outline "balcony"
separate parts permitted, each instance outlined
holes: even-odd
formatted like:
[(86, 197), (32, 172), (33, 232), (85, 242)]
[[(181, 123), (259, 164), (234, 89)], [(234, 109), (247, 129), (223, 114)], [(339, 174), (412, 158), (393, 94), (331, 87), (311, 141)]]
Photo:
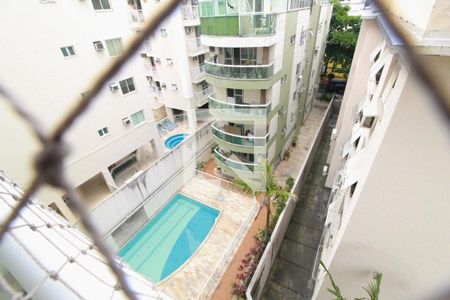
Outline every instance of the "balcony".
[(240, 160), (236, 155), (232, 155), (232, 154), (228, 156), (222, 153), (221, 152), (217, 146), (214, 151), (216, 160), (225, 166), (239, 172), (252, 173), (259, 173), (261, 172), (260, 165), (256, 163), (248, 162)]
[(191, 69), (191, 79), (193, 83), (198, 83), (204, 80), (205, 74), (206, 74), (204, 65), (203, 64)]
[(274, 67), (273, 62), (269, 64), (265, 65), (230, 65), (215, 63), (211, 61), (205, 61), (205, 67), (206, 73), (213, 76), (232, 79), (245, 80), (265, 80), (270, 79), (273, 75)]
[(223, 102), (214, 98), (212, 94), (209, 98), (209, 107), (213, 112), (217, 112), (235, 117), (241, 117), (245, 118), (252, 117), (261, 117), (265, 118), (269, 114), (271, 110), (271, 101), (265, 104), (239, 104)]
[(193, 94), (195, 95), (193, 97), (194, 105), (197, 107), (203, 106), (208, 100), (208, 98), (214, 91), (212, 86), (208, 86), (208, 87), (199, 92)]
[(130, 19), (132, 26), (133, 30), (137, 30), (141, 29), (145, 21), (144, 16), (142, 10), (131, 10), (130, 13)]
[(245, 14), (229, 16), (202, 16), (201, 23), (201, 31), (203, 35), (224, 36), (234, 36), (249, 37), (268, 36), (276, 33), (276, 14), (251, 13), (249, 14)]
[(151, 64), (150, 61), (146, 60), (147, 61), (143, 61), (142, 64), (141, 64), (145, 74), (151, 76), (155, 77), (157, 74), (157, 67)]
[(186, 40), (187, 52), (190, 57), (192, 57), (200, 55), (205, 53), (208, 52), (208, 47), (205, 46), (201, 44), (200, 38), (196, 38), (194, 39), (188, 39)]
[(193, 6), (182, 5), (181, 8), (183, 19), (183, 25), (187, 27), (200, 25), (200, 19), (199, 17), (198, 6), (195, 5)]
[(252, 137), (233, 134), (226, 131), (228, 129), (225, 127), (219, 128), (219, 125), (216, 123), (212, 125), (212, 132), (213, 136), (219, 139), (228, 143), (243, 147), (265, 147), (269, 141), (269, 132), (264, 136), (259, 137), (257, 136), (252, 136)]

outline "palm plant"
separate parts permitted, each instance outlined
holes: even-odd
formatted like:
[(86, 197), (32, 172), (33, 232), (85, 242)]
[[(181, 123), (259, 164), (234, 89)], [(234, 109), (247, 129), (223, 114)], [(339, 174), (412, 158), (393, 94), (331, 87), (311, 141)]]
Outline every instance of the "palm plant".
[[(366, 287), (362, 288), (366, 291), (370, 298), (360, 297), (362, 298), (356, 298), (353, 300), (378, 300), (380, 291), (382, 277), (382, 273), (375, 272), (373, 278), (373, 282), (369, 282)], [(324, 269), (326, 273), (330, 280), (332, 288), (327, 288), (327, 291), (335, 297), (335, 300), (346, 300), (342, 295), (339, 287), (338, 287), (331, 274), (322, 261), (320, 261), (320, 264)]]
[(278, 185), (271, 165), (267, 161), (263, 161), (261, 164), (263, 172), (261, 174), (261, 181), (263, 184), (263, 191), (257, 191), (251, 186), (247, 182), (240, 178), (235, 179), (234, 183), (240, 187), (243, 191), (251, 193), (259, 194), (264, 193), (264, 199), (263, 204), (266, 208), (266, 211), (265, 238), (267, 241), (269, 238), (270, 221), (271, 213), (271, 204), (275, 201), (283, 200), (287, 200), (291, 194), (287, 191)]

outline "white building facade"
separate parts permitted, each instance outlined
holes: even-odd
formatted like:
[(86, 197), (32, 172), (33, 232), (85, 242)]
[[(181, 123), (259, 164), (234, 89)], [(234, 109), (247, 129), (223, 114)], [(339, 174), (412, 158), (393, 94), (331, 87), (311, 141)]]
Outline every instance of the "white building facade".
[[(136, 162), (155, 161), (167, 151), (161, 142), (157, 121), (166, 117), (173, 118), (174, 108), (187, 114), (190, 127), (195, 130), (196, 122), (195, 110), (207, 101), (208, 86), (202, 81), (201, 56), (206, 54), (207, 48), (198, 45), (196, 25), (199, 21), (196, 6), (190, 2), (179, 6), (150, 39), (145, 42), (139, 54), (129, 60), (126, 64), (103, 89), (89, 109), (74, 125), (64, 137), (71, 149), (65, 163), (65, 169), (73, 185), (82, 196), (101, 196), (111, 193), (127, 180), (120, 175)], [(148, 2), (116, 0), (70, 1), (34, 1), (30, 2), (3, 1), (0, 5), (3, 12), (0, 24), (5, 30), (0, 34), (5, 46), (0, 52), (0, 81), (22, 101), (24, 106), (42, 122), (45, 129), (51, 131), (83, 94), (89, 83), (102, 68), (120, 56), (130, 37), (142, 28), (146, 17), (155, 4)], [(16, 117), (2, 100), (0, 114), (2, 122), (1, 138), (6, 142), (0, 160), (3, 169), (23, 186), (33, 178), (33, 158), (40, 148), (25, 124)], [(60, 191), (45, 189), (43, 198), (71, 222), (76, 220)], [(25, 47), (24, 40), (30, 45), (35, 45), (30, 48)], [(160, 89), (154, 89), (158, 81)], [(152, 58), (155, 66), (151, 65)]]
[[(362, 288), (371, 279), (374, 272), (383, 273), (380, 298), (385, 299), (415, 299), (422, 296), (426, 298), (448, 278), (450, 261), (448, 254), (450, 221), (448, 217), (450, 193), (448, 182), (450, 162), (449, 152), (448, 125), (444, 112), (422, 82), (418, 79), (404, 54), (404, 46), (399, 38), (395, 35), (384, 17), (375, 10), (364, 11), (360, 33), (329, 157), (330, 165), (327, 186), (333, 188), (323, 237), (321, 258), (346, 297), (360, 297), (365, 293)], [(449, 52), (449, 17), (448, 2), (438, 0), (429, 2), (415, 1), (397, 1), (389, 13), (412, 38), (414, 49), (446, 96), (450, 95), (449, 85), (445, 83), (450, 65)], [(327, 299), (331, 296), (326, 289), (331, 285), (322, 269), (318, 274), (314, 299)]]

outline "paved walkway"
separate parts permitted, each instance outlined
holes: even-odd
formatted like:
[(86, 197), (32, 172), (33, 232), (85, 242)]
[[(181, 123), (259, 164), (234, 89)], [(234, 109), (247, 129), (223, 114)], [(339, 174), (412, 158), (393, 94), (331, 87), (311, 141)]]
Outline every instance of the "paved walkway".
[(326, 215), (326, 205), (330, 193), (330, 189), (324, 187), (326, 177), (322, 175), (323, 166), (325, 165), (329, 149), (331, 132), (335, 125), (336, 121), (336, 115), (333, 115), (324, 134), (320, 144), (319, 149), (299, 200), (298, 205), (295, 210), (278, 256), (275, 261), (263, 292), (262, 299), (289, 299), (306, 300), (311, 298), (314, 286), (314, 284), (311, 278), (317, 251), (320, 241)]
[[(307, 153), (313, 142), (326, 110), (328, 104), (319, 104), (314, 107), (309, 117), (301, 128), (296, 147), (291, 148), (291, 154), (289, 159), (281, 162), (275, 171), (277, 177), (280, 184), (284, 184), (286, 178), (290, 176), (295, 177), (298, 173), (306, 158)], [(221, 279), (211, 299), (216, 300), (232, 299), (232, 289), (231, 285), (234, 281), (241, 261), (253, 246), (255, 242), (253, 237), (259, 230), (265, 226), (266, 210), (262, 207), (245, 237)], [(204, 172), (212, 174), (215, 174), (215, 161), (213, 157), (205, 166)], [(262, 205), (263, 195), (260, 195), (258, 200)]]

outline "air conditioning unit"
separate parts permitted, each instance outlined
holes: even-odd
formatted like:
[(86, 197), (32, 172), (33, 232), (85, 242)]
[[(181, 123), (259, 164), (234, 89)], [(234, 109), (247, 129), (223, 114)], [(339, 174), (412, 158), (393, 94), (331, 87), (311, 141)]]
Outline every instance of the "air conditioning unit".
[(101, 41), (95, 41), (93, 42), (95, 50), (98, 51), (103, 51), (104, 49), (104, 47)]
[(122, 119), (122, 122), (124, 126), (127, 126), (131, 124), (131, 120), (127, 117), (126, 117)]
[(165, 83), (161, 83), (161, 88), (166, 88), (166, 84)]
[(282, 114), (285, 114), (286, 113), (286, 109), (285, 106), (282, 106), (280, 110), (281, 115)]
[(298, 76), (297, 74), (297, 79), (301, 80), (303, 77), (302, 73), (301, 75), (300, 73)]
[(160, 58), (155, 58), (155, 62), (157, 63), (161, 63), (161, 62)]
[(281, 130), (281, 134), (284, 135), (286, 134), (286, 127), (285, 127)]
[(110, 91), (113, 92), (118, 91), (119, 89), (119, 84), (117, 83), (113, 83), (109, 85)]

